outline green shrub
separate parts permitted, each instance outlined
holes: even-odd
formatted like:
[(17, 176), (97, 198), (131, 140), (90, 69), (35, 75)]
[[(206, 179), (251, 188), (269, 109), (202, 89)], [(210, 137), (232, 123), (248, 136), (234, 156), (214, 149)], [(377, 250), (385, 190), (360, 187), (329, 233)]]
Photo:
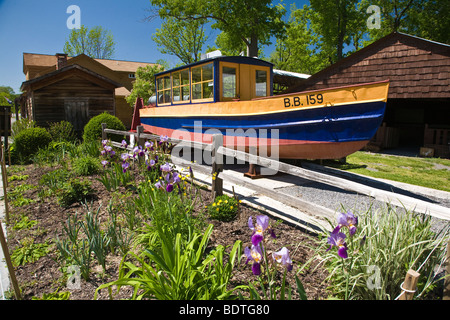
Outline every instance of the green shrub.
[(233, 220), (236, 216), (238, 212), (238, 202), (235, 198), (225, 195), (216, 197), (214, 202), (208, 207), (208, 211), (210, 218), (214, 219), (227, 222)]
[(71, 293), (68, 291), (64, 291), (66, 292), (59, 292), (45, 293), (40, 297), (33, 296), (32, 299), (33, 300), (69, 300)]
[(14, 266), (19, 266), (35, 262), (42, 257), (47, 255), (49, 250), (50, 245), (47, 243), (35, 243), (31, 237), (27, 237), (20, 242), (20, 246), (12, 251), (11, 258)]
[(47, 147), (52, 140), (51, 135), (43, 128), (37, 127), (32, 128), (28, 128), (21, 131), (17, 134), (14, 140), (11, 156), (17, 157), (23, 161), (28, 162), (33, 155), (39, 150)]
[[(84, 128), (83, 137), (84, 142), (92, 141), (101, 139), (102, 135), (102, 129), (101, 124), (106, 123), (108, 129), (111, 129), (125, 131), (126, 129), (124, 125), (121, 120), (114, 116), (105, 112), (101, 114), (94, 117), (88, 122)], [(115, 135), (108, 136), (108, 138), (116, 141), (120, 141), (124, 138), (119, 136)]]
[(14, 140), (17, 135), (18, 134), (22, 131), (26, 129), (35, 127), (35, 122), (27, 118), (23, 118), (14, 122), (11, 127), (11, 136), (13, 139)]
[(62, 188), (58, 192), (58, 202), (62, 207), (67, 207), (73, 203), (77, 202), (81, 202), (85, 201), (88, 197), (92, 195), (93, 191), (90, 181), (74, 178), (69, 181), (63, 184)]
[(72, 167), (75, 174), (75, 175), (82, 176), (87, 176), (95, 174), (99, 172), (100, 168), (100, 163), (98, 158), (96, 158), (89, 156), (85, 156), (87, 157), (75, 158), (72, 161)]
[(42, 176), (39, 182), (39, 185), (48, 187), (53, 191), (55, 191), (63, 186), (64, 183), (70, 178), (71, 174), (68, 170), (61, 168), (54, 170), (47, 173)]
[(53, 141), (59, 142), (61, 141), (74, 142), (77, 140), (77, 136), (71, 123), (67, 121), (59, 121), (61, 122), (50, 123), (49, 128), (47, 129), (51, 136)]

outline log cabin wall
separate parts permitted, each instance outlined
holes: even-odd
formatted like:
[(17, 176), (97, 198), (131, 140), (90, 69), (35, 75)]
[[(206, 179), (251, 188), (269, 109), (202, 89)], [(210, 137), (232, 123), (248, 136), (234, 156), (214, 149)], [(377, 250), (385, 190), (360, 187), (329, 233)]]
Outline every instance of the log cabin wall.
[(115, 115), (115, 106), (114, 89), (109, 88), (105, 88), (79, 77), (71, 77), (52, 84), (37, 90), (33, 92), (34, 97), (33, 106), (34, 112), (33, 117), (38, 126), (48, 127), (50, 123), (65, 120), (71, 122), (74, 126), (75, 130), (82, 130), (87, 122), (90, 118), (106, 111), (111, 114)]

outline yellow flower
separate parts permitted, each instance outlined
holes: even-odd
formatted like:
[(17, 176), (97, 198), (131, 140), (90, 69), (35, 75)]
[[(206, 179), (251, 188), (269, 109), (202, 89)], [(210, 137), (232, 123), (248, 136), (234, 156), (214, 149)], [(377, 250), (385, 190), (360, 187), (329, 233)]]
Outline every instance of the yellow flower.
[(216, 206), (216, 203), (213, 203), (212, 206)]
[(228, 203), (228, 200), (225, 200), (225, 203)]
[(216, 210), (218, 213), (219, 209), (219, 208), (217, 208)]
[(233, 208), (233, 206), (230, 206), (231, 211)]

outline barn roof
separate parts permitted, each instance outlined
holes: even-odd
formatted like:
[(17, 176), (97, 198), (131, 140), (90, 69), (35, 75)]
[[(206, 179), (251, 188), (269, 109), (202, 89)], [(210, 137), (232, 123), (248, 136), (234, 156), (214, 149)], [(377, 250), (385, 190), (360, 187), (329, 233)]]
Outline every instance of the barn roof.
[[(26, 74), (26, 67), (54, 67), (57, 63), (57, 57), (54, 55), (43, 54), (29, 53), (23, 53), (23, 70)], [(135, 72), (138, 67), (144, 67), (148, 65), (153, 65), (154, 63), (141, 62), (120, 60), (100, 59), (92, 59), (107, 67), (114, 71), (129, 72)], [(76, 58), (77, 57), (71, 57), (67, 57), (68, 60)]]
[(122, 87), (122, 85), (114, 81), (76, 64), (73, 64), (35, 78), (22, 83), (21, 90), (26, 92), (26, 88), (30, 87), (34, 90), (38, 89), (72, 76), (76, 75), (80, 76), (100, 85), (105, 86), (112, 88), (117, 88)]
[(292, 92), (315, 89), (385, 80), (390, 80), (389, 98), (450, 98), (450, 45), (428, 40), (398, 32), (393, 32), (330, 66), (313, 75), (297, 86), (291, 87), (287, 92)]

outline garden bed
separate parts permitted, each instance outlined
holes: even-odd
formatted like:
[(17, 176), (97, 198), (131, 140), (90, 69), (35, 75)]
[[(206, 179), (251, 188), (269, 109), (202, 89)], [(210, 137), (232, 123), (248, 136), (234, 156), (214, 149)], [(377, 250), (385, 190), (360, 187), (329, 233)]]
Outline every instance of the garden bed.
[[(10, 221), (8, 229), (8, 242), (11, 253), (24, 245), (24, 239), (33, 239), (35, 244), (48, 244), (48, 253), (34, 262), (27, 262), (16, 267), (16, 277), (22, 292), (23, 299), (42, 298), (44, 294), (59, 292), (70, 292), (70, 300), (92, 300), (98, 287), (103, 284), (117, 280), (122, 256), (117, 253), (107, 255), (105, 271), (93, 258), (88, 281), (81, 279), (80, 289), (67, 289), (67, 264), (61, 263), (61, 258), (55, 243), (56, 238), (62, 239), (65, 235), (63, 229), (67, 219), (77, 213), (81, 221), (87, 211), (82, 203), (74, 203), (65, 207), (58, 203), (56, 195), (43, 195), (40, 181), (43, 175), (58, 168), (52, 165), (33, 165), (13, 166), (8, 169), (8, 175), (11, 181), (9, 187), (13, 189), (20, 185), (36, 186), (23, 192), (23, 201), (11, 202)], [(289, 248), (294, 269), (288, 273), (287, 281), (295, 289), (295, 275), (300, 267), (314, 257), (316, 244), (312, 236), (295, 227), (271, 218), (271, 224), (274, 228), (277, 238), (267, 242), (267, 251), (275, 251), (284, 246)], [(248, 218), (263, 214), (241, 203), (238, 216), (230, 222), (223, 222), (205, 217), (205, 223), (214, 225), (209, 244), (210, 249), (218, 245), (231, 246), (238, 240), (242, 240), (242, 247), (251, 246), (251, 231), (248, 226)], [(98, 179), (100, 174), (86, 175), (82, 178), (89, 181), (94, 192), (89, 198), (87, 202), (92, 211), (99, 209), (99, 220), (105, 224), (108, 219), (107, 207), (111, 200), (126, 196), (135, 196), (135, 189), (122, 187), (111, 193)], [(299, 274), (308, 298), (314, 300), (327, 298), (326, 270), (322, 267), (313, 268), (318, 261), (314, 260), (311, 265)], [(247, 285), (251, 281), (256, 281), (256, 277), (252, 274), (251, 263), (246, 264), (246, 258), (242, 258), (239, 264), (235, 267), (229, 286)], [(213, 202), (209, 191), (203, 188), (195, 188), (201, 195), (192, 214), (205, 214), (205, 207)], [(113, 299), (129, 299), (132, 294), (132, 288), (125, 285)], [(97, 299), (109, 299), (108, 289), (100, 290)], [(24, 221), (34, 221), (29, 226), (20, 228), (14, 227)], [(298, 298), (297, 293), (293, 291), (294, 298)]]

